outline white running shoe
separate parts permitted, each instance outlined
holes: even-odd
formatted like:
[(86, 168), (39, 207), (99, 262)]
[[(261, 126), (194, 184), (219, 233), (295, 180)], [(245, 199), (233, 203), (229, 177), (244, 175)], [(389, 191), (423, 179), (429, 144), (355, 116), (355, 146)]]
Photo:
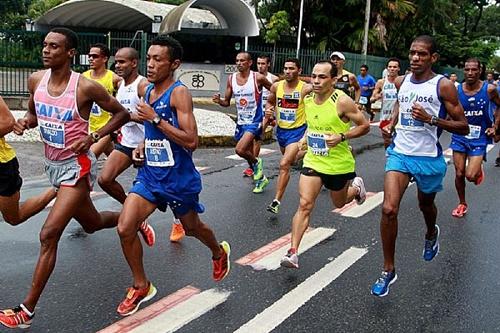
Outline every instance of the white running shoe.
[(360, 177), (355, 177), (351, 185), (359, 189), (359, 191), (357, 195), (356, 194), (355, 199), (358, 205), (360, 205), (364, 203), (366, 199), (366, 190), (363, 179)]
[(288, 253), (281, 259), (280, 264), (281, 266), (287, 268), (293, 268), (297, 269), (299, 268), (298, 261), (298, 255), (295, 253)]

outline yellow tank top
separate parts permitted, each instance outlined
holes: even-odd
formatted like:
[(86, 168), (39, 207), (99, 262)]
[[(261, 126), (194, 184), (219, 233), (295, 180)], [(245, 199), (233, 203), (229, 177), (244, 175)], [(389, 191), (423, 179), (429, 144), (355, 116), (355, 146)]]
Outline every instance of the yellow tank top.
[[(89, 121), (89, 128), (90, 132), (94, 132), (98, 130), (104, 126), (111, 118), (111, 114), (104, 110), (102, 110), (95, 102), (92, 107), (90, 116)], [(98, 79), (92, 78), (91, 75), (92, 70), (89, 70), (85, 72), (84, 71), (83, 76), (99, 83), (107, 90), (110, 95), (114, 95), (115, 89), (113, 83), (113, 71), (107, 70), (105, 75)]]
[(0, 138), (0, 163), (6, 163), (13, 159), (16, 155), (15, 151), (10, 145), (5, 142), (5, 138), (1, 137), (3, 138)]
[(304, 82), (300, 80), (298, 84), (291, 93), (285, 93), (284, 88), (286, 80), (281, 80), (278, 84), (276, 94), (277, 123), (280, 128), (289, 129), (297, 128), (305, 124), (306, 118), (305, 120), (304, 104), (302, 98), (301, 93)]
[(350, 126), (350, 122), (346, 123), (339, 117), (337, 110), (337, 103), (340, 96), (345, 95), (343, 91), (335, 90), (333, 94), (323, 104), (319, 105), (314, 102), (314, 93), (308, 94), (304, 99), (306, 119), (307, 121), (307, 139), (308, 149), (304, 159), (303, 165), (321, 173), (332, 175), (354, 172), (355, 168), (355, 161), (350, 149), (347, 141), (341, 142), (336, 146), (332, 148), (327, 147), (324, 134), (337, 134), (349, 132)]

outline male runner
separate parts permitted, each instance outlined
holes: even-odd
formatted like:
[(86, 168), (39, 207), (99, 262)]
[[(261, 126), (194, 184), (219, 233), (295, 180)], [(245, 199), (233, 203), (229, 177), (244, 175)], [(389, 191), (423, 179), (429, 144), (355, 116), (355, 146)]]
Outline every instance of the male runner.
[(156, 293), (156, 289), (146, 276), (142, 260), (142, 245), (135, 231), (138, 227), (156, 208), (165, 211), (168, 205), (183, 225), (187, 235), (196, 237), (212, 251), (213, 265), (213, 279), (220, 282), (229, 272), (229, 263), (230, 248), (227, 242), (218, 243), (212, 230), (201, 221), (198, 214), (204, 212), (204, 207), (199, 202), (199, 194), (201, 190), (201, 178), (193, 163), (192, 152), (197, 148), (198, 140), (197, 129), (193, 112), (192, 97), (188, 90), (181, 82), (174, 79), (174, 72), (180, 66), (183, 50), (178, 41), (165, 35), (159, 35), (153, 41), (148, 51), (147, 78), (152, 84), (146, 89), (144, 101), (137, 104), (138, 118), (144, 122), (145, 130), (145, 143), (134, 150), (134, 159), (144, 161), (144, 166), (139, 169), (134, 185), (126, 199), (119, 221), (118, 230), (124, 255), (131, 269), (133, 276), (133, 285), (129, 290), (126, 297), (119, 305), (117, 311), (124, 316), (132, 314), (139, 308), (140, 304), (151, 299)]
[[(58, 244), (63, 232), (72, 218), (79, 222), (88, 234), (104, 228), (112, 228), (117, 225), (119, 213), (107, 212), (98, 213), (92, 203), (90, 193), (97, 169), (95, 156), (89, 149), (92, 144), (117, 129), (129, 119), (127, 111), (97, 83), (85, 78), (70, 69), (78, 42), (75, 32), (65, 28), (54, 28), (45, 37), (42, 50), (43, 64), (48, 69), (33, 73), (28, 80), (28, 87), (30, 94), (28, 110), (24, 118), (17, 121), (14, 131), (21, 135), (25, 129), (33, 128), (38, 125), (45, 149), (45, 168), (50, 181), (54, 187), (58, 188), (58, 193), (54, 204), (48, 215), (40, 233), (41, 248), (29, 292), (23, 302), (16, 308), (0, 311), (0, 323), (10, 328), (28, 328), (32, 322), (35, 307), (48, 280), (55, 266)], [(94, 102), (113, 114), (109, 122), (99, 130), (90, 134), (88, 120)]]
[(19, 166), (15, 151), (10, 145), (5, 142), (4, 136), (12, 131), (14, 127), (15, 120), (1, 96), (0, 99), (0, 211), (5, 221), (11, 225), (17, 225), (22, 223), (32, 216), (43, 210), (48, 203), (57, 195), (54, 189), (48, 189), (38, 196), (29, 199), (23, 203), (19, 205), (20, 195), (20, 190), (22, 183), (22, 179), (19, 174)]
[(268, 184), (270, 182), (263, 173), (263, 163), (262, 159), (255, 156), (254, 139), (259, 139), (263, 134), (263, 122), (262, 101), (261, 96), (263, 87), (267, 89), (271, 89), (271, 84), (264, 75), (251, 71), (250, 68), (253, 62), (250, 54), (246, 52), (239, 52), (236, 57), (236, 64), (239, 71), (228, 78), (224, 99), (221, 98), (219, 93), (213, 95), (213, 102), (227, 108), (234, 93), (237, 112), (237, 124), (235, 134), (235, 138), (238, 142), (235, 149), (237, 155), (245, 159), (254, 172), (253, 179), (256, 183), (253, 193), (261, 193)]
[[(82, 74), (83, 76), (99, 83), (103, 86), (110, 95), (114, 96), (122, 79), (112, 71), (107, 69), (108, 62), (111, 54), (109, 48), (105, 45), (101, 43), (95, 43), (97, 44), (91, 45), (88, 56), (89, 59), (90, 69)], [(111, 117), (110, 113), (102, 109), (95, 103), (92, 107), (89, 123), (90, 123), (90, 132), (96, 132), (106, 124)], [(113, 143), (110, 135), (102, 138), (96, 143), (92, 145), (91, 149), (98, 160), (103, 152), (104, 153), (109, 156), (113, 149)]]
[[(137, 115), (136, 106), (140, 102), (139, 89), (146, 87), (149, 83), (144, 77), (138, 74), (138, 67), (139, 56), (137, 51), (133, 48), (127, 47), (118, 50), (115, 56), (115, 67), (116, 73), (124, 80), (119, 82), (119, 86), (116, 97), (120, 104), (127, 109), (130, 115), (131, 121), (122, 126), (121, 131), (121, 142), (116, 144), (113, 151), (109, 155), (99, 176), (98, 181), (101, 188), (112, 197), (123, 204), (126, 198), (125, 192), (123, 188), (115, 179), (128, 168), (132, 163), (132, 152), (138, 145), (144, 141), (144, 128)], [(155, 236), (154, 232), (145, 221), (140, 226), (140, 231), (144, 238), (148, 246), (153, 246), (155, 242)]]
[(452, 72), (450, 75), (450, 80), (458, 90), (458, 86), (460, 85), (458, 81), (457, 83), (458, 78), (456, 73)]
[(298, 78), (301, 73), (301, 66), (299, 60), (295, 58), (290, 58), (285, 60), (284, 67), (284, 79), (273, 84), (270, 90), (270, 94), (266, 106), (266, 119), (273, 117), (277, 120), (277, 129), (276, 134), (280, 149), (283, 156), (280, 162), (279, 173), (276, 188), (275, 198), (266, 209), (276, 215), (279, 211), (280, 204), (290, 178), (290, 169), (292, 164), (296, 162), (299, 151), (299, 147), (297, 143), (304, 135), (307, 128), (304, 109), (303, 97), (311, 91), (311, 85), (304, 89), (305, 83)]
[(365, 111), (370, 115), (370, 121), (373, 121), (375, 114), (371, 109), (371, 103), (370, 99), (373, 93), (374, 87), (375, 89), (376, 82), (375, 78), (368, 73), (369, 67), (364, 63), (360, 68), (360, 73), (357, 77), (357, 80), (360, 86), (361, 90), (361, 95), (359, 101), (360, 108)]
[[(366, 190), (362, 178), (355, 175), (355, 161), (348, 144), (347, 140), (359, 137), (369, 132), (369, 123), (353, 101), (341, 91), (333, 88), (338, 72), (337, 68), (329, 61), (320, 61), (313, 68), (311, 79), (313, 92), (304, 97), (304, 101), (307, 126), (307, 138), (301, 139), (301, 145), (307, 141), (307, 152), (304, 158), (303, 167), (299, 181), (299, 187), (300, 203), (292, 222), (292, 228), (291, 247), (288, 252), (281, 260), (281, 266), (289, 268), (298, 268), (298, 250), (302, 237), (309, 225), (310, 215), (323, 185), (330, 191), (330, 196), (335, 207), (340, 208), (355, 199), (358, 204), (362, 204), (366, 198)], [(351, 122), (356, 125), (351, 129)]]
[(354, 74), (344, 69), (345, 59), (344, 54), (338, 51), (334, 51), (330, 56), (330, 60), (337, 68), (337, 75), (335, 83), (335, 89), (341, 90), (353, 99), (356, 104), (359, 104), (361, 94), (361, 90), (358, 82)]
[(459, 204), (452, 212), (452, 216), (459, 218), (463, 217), (468, 211), (468, 207), (465, 197), (465, 179), (478, 185), (484, 180), (483, 159), (486, 159), (486, 148), (488, 144), (492, 143), (492, 138), (495, 134), (495, 129), (493, 125), (493, 114), (490, 114), (490, 105), (494, 105), (497, 112), (500, 104), (500, 100), (495, 86), (486, 82), (480, 81), (481, 68), (481, 64), (479, 60), (475, 58), (469, 58), (465, 63), (464, 72), (465, 82), (458, 86), (458, 94), (459, 100), (464, 110), (469, 126), (469, 134), (465, 136), (453, 133), (450, 147), (453, 151), (453, 158), (455, 169), (455, 186), (459, 199)]
[(412, 74), (398, 77), (395, 83), (398, 90), (398, 102), (392, 123), (385, 127), (384, 135), (390, 136), (395, 127), (396, 133), (391, 146), (387, 148), (384, 187), (384, 197), (380, 227), (384, 257), (384, 267), (380, 278), (372, 285), (371, 294), (382, 297), (388, 294), (390, 285), (396, 281), (397, 277), (394, 264), (395, 246), (398, 227), (398, 213), (401, 200), (410, 180), (414, 179), (417, 185), (419, 207), (423, 214), (427, 229), (423, 253), (423, 259), (430, 262), (439, 252), (439, 228), (436, 223), (437, 209), (434, 200), (437, 192), (442, 191), (442, 182), (447, 168), (438, 139), (443, 129), (453, 133), (468, 134), (468, 128), (463, 109), (458, 100), (457, 91), (452, 83), (441, 75), (433, 73), (431, 68), (438, 58), (435, 41), (432, 37), (424, 35), (414, 39), (410, 47), (409, 58)]
[[(371, 101), (373, 103), (378, 100), (382, 99), (382, 105), (380, 115), (380, 121), (379, 128), (382, 130), (390, 123), (394, 107), (397, 101), (397, 89), (395, 85), (395, 81), (399, 74), (400, 68), (400, 61), (396, 58), (390, 58), (386, 65), (387, 73), (386, 77), (377, 81)], [(389, 145), (391, 140), (384, 140), (384, 145), (386, 149)]]

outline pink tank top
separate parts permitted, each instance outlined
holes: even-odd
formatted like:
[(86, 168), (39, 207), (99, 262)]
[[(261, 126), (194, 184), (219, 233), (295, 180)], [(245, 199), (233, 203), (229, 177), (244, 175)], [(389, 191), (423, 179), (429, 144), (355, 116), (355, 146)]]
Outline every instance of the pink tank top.
[(89, 126), (88, 121), (81, 118), (78, 109), (76, 99), (77, 87), (80, 74), (72, 71), (70, 79), (65, 90), (61, 95), (54, 97), (49, 94), (47, 88), (49, 80), (51, 76), (51, 71), (49, 68), (45, 73), (34, 94), (34, 100), (39, 129), (45, 148), (45, 157), (50, 160), (55, 161), (60, 161), (76, 156), (69, 148), (74, 142), (88, 135), (88, 130)]

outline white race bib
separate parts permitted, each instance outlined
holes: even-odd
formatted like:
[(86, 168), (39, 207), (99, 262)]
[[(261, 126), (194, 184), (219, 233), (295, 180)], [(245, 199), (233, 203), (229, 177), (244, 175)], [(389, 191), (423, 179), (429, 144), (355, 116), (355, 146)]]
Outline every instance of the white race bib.
[(363, 105), (367, 105), (368, 103), (368, 98), (365, 96), (360, 96), (359, 103)]
[(480, 137), (481, 133), (481, 126), (474, 125), (470, 125), (469, 123), (469, 134), (465, 137), (468, 139), (477, 139)]
[(64, 124), (45, 120), (41, 119), (38, 119), (38, 123), (40, 132), (43, 142), (52, 147), (57, 148), (65, 148), (65, 137)]
[(324, 134), (318, 133), (307, 133), (307, 142), (309, 150), (312, 154), (317, 155), (324, 156), (328, 155), (329, 149), (329, 148), (326, 143), (326, 140)]
[(399, 121), (397, 127), (397, 128), (401, 128), (405, 130), (414, 131), (421, 131), (425, 130), (423, 122), (419, 120), (413, 119), (411, 109), (405, 110), (400, 109), (399, 116)]
[(167, 139), (159, 140), (151, 140), (145, 139), (145, 145), (146, 163), (148, 166), (159, 167), (166, 167), (173, 166), (175, 163), (171, 148), (170, 143)]
[(296, 121), (296, 109), (290, 109), (280, 108), (279, 113), (279, 117), (280, 121), (292, 123)]

